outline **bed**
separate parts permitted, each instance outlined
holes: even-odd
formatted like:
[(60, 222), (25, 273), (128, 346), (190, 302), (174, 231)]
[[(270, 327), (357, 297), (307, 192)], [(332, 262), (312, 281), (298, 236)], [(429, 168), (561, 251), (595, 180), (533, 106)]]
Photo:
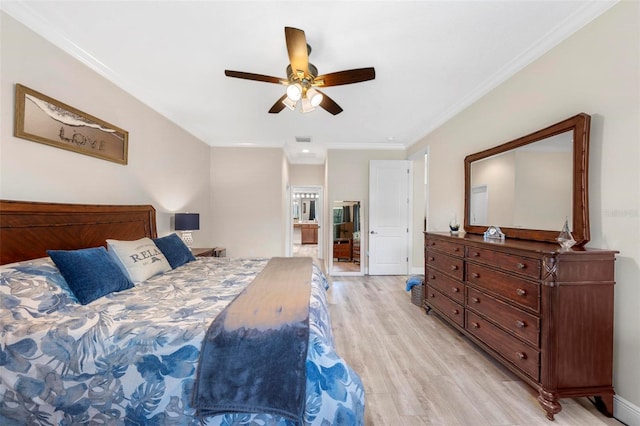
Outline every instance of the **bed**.
[[(282, 280), (266, 273), (278, 265), (283, 276), (290, 276), (291, 258), (258, 259), (196, 258), (120, 291), (114, 291), (84, 304), (79, 301), (51, 257), (47, 256), (49, 250), (77, 251), (105, 246), (107, 240), (133, 241), (143, 238), (157, 239), (153, 206), (110, 206), (0, 201), (0, 425), (102, 424), (207, 425), (362, 425), (364, 417), (364, 390), (359, 377), (335, 351), (326, 300), (327, 279), (318, 266), (310, 263), (308, 282), (306, 327), (293, 327), (305, 345), (291, 344), (280, 357), (261, 349), (277, 344), (270, 337), (256, 349), (250, 349), (251, 335), (225, 349), (235, 363), (228, 371), (209, 344), (216, 323), (227, 325), (232, 312), (251, 310), (240, 303), (251, 295), (266, 306), (269, 298), (278, 300)], [(224, 404), (222, 408), (203, 405), (203, 389), (213, 388), (217, 379), (234, 388), (234, 396), (250, 394), (260, 387), (273, 390), (266, 398), (287, 394), (297, 378), (303, 382), (294, 412), (269, 405)], [(302, 358), (302, 374), (282, 370), (282, 361), (294, 352)], [(257, 367), (279, 375), (269, 383)], [(251, 357), (253, 352), (264, 352), (265, 364)], [(207, 376), (205, 364), (214, 364)]]

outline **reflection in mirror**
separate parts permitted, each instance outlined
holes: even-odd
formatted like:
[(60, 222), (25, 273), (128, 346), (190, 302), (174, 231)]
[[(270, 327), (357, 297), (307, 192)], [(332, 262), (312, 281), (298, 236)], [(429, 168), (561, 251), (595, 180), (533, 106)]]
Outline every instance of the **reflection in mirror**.
[(465, 206), (464, 229), (466, 233), (481, 234), (490, 226), (498, 226), (507, 237), (542, 241), (555, 242), (566, 220), (578, 246), (586, 244), (590, 239), (588, 197), (588, 171), (590, 115), (582, 113), (525, 136), (483, 151), (469, 155), (465, 159)]
[(470, 225), (487, 226), (498, 224), (502, 227), (531, 228), (546, 230), (559, 229), (565, 220), (572, 217), (573, 131), (568, 131), (518, 148), (476, 161), (471, 166)]
[(341, 273), (361, 273), (361, 255), (360, 250), (361, 244), (361, 203), (358, 201), (334, 201), (332, 207), (333, 228), (332, 233), (333, 242), (332, 247), (332, 255), (333, 259), (332, 274)]

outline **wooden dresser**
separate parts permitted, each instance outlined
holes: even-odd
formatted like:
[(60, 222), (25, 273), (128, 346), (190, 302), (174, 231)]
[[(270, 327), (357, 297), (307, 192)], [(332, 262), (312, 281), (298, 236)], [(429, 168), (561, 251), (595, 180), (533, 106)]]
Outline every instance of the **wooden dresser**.
[(338, 238), (334, 239), (333, 246), (333, 258), (339, 260), (341, 259), (351, 261), (352, 257), (352, 240), (347, 238)]
[(561, 409), (559, 398), (595, 396), (598, 408), (610, 417), (613, 412), (612, 360), (613, 356), (614, 264), (616, 251), (578, 248), (561, 251), (557, 244), (524, 240), (485, 241), (481, 235), (454, 236), (426, 232), (425, 237), (425, 307), (428, 313), (435, 312), (539, 392), (538, 400), (550, 421)]

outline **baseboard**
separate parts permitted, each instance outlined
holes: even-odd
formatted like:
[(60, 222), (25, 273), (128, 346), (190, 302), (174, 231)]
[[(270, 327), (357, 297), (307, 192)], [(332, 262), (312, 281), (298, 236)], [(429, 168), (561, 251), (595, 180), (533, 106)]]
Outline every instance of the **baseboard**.
[(614, 417), (618, 420), (629, 426), (640, 426), (640, 407), (637, 406), (622, 398), (615, 394), (614, 399)]
[(424, 273), (424, 267), (412, 267), (411, 272), (412, 275), (423, 275)]

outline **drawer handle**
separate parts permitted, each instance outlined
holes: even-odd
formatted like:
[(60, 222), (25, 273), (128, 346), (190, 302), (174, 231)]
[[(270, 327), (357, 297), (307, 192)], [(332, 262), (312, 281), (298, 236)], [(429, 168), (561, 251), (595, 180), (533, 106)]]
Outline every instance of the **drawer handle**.
[(430, 245), (435, 246), (436, 244), (436, 242), (435, 241), (431, 241), (430, 244)]
[(479, 257), (480, 255), (480, 253), (478, 252), (473, 252), (472, 255), (474, 257)]
[(472, 322), (471, 325), (473, 328), (477, 329), (479, 328), (479, 324), (476, 322)]
[(516, 291), (516, 294), (519, 296), (524, 296), (526, 295), (526, 291), (523, 289), (518, 288)]
[(480, 276), (479, 274), (474, 272), (474, 273), (471, 274), (473, 278), (479, 278)]
[(526, 268), (526, 264), (522, 263), (518, 263), (517, 266), (517, 268), (521, 269), (525, 269)]
[(527, 357), (525, 353), (521, 352), (516, 352), (516, 356), (521, 360), (525, 360)]
[(457, 309), (452, 309), (452, 313), (455, 315), (458, 315), (459, 314), (459, 310)]
[(455, 287), (452, 287), (451, 291), (452, 289), (452, 292), (456, 293), (454, 292), (459, 292), (459, 288)]
[(450, 267), (452, 271), (458, 270), (458, 266), (456, 265), (451, 265)]
[(524, 328), (526, 327), (526, 323), (520, 320), (516, 320), (515, 323), (518, 328)]
[(476, 297), (472, 297), (471, 299), (473, 303), (480, 303), (480, 300)]
[(461, 250), (457, 247), (453, 249), (454, 252), (458, 252)]
[(435, 298), (435, 294), (433, 293), (431, 293), (430, 296), (431, 298)]
[(435, 280), (436, 278), (435, 274), (434, 276), (433, 274), (430, 278), (431, 280)]
[(436, 259), (433, 257), (429, 257), (429, 261), (433, 261)]

